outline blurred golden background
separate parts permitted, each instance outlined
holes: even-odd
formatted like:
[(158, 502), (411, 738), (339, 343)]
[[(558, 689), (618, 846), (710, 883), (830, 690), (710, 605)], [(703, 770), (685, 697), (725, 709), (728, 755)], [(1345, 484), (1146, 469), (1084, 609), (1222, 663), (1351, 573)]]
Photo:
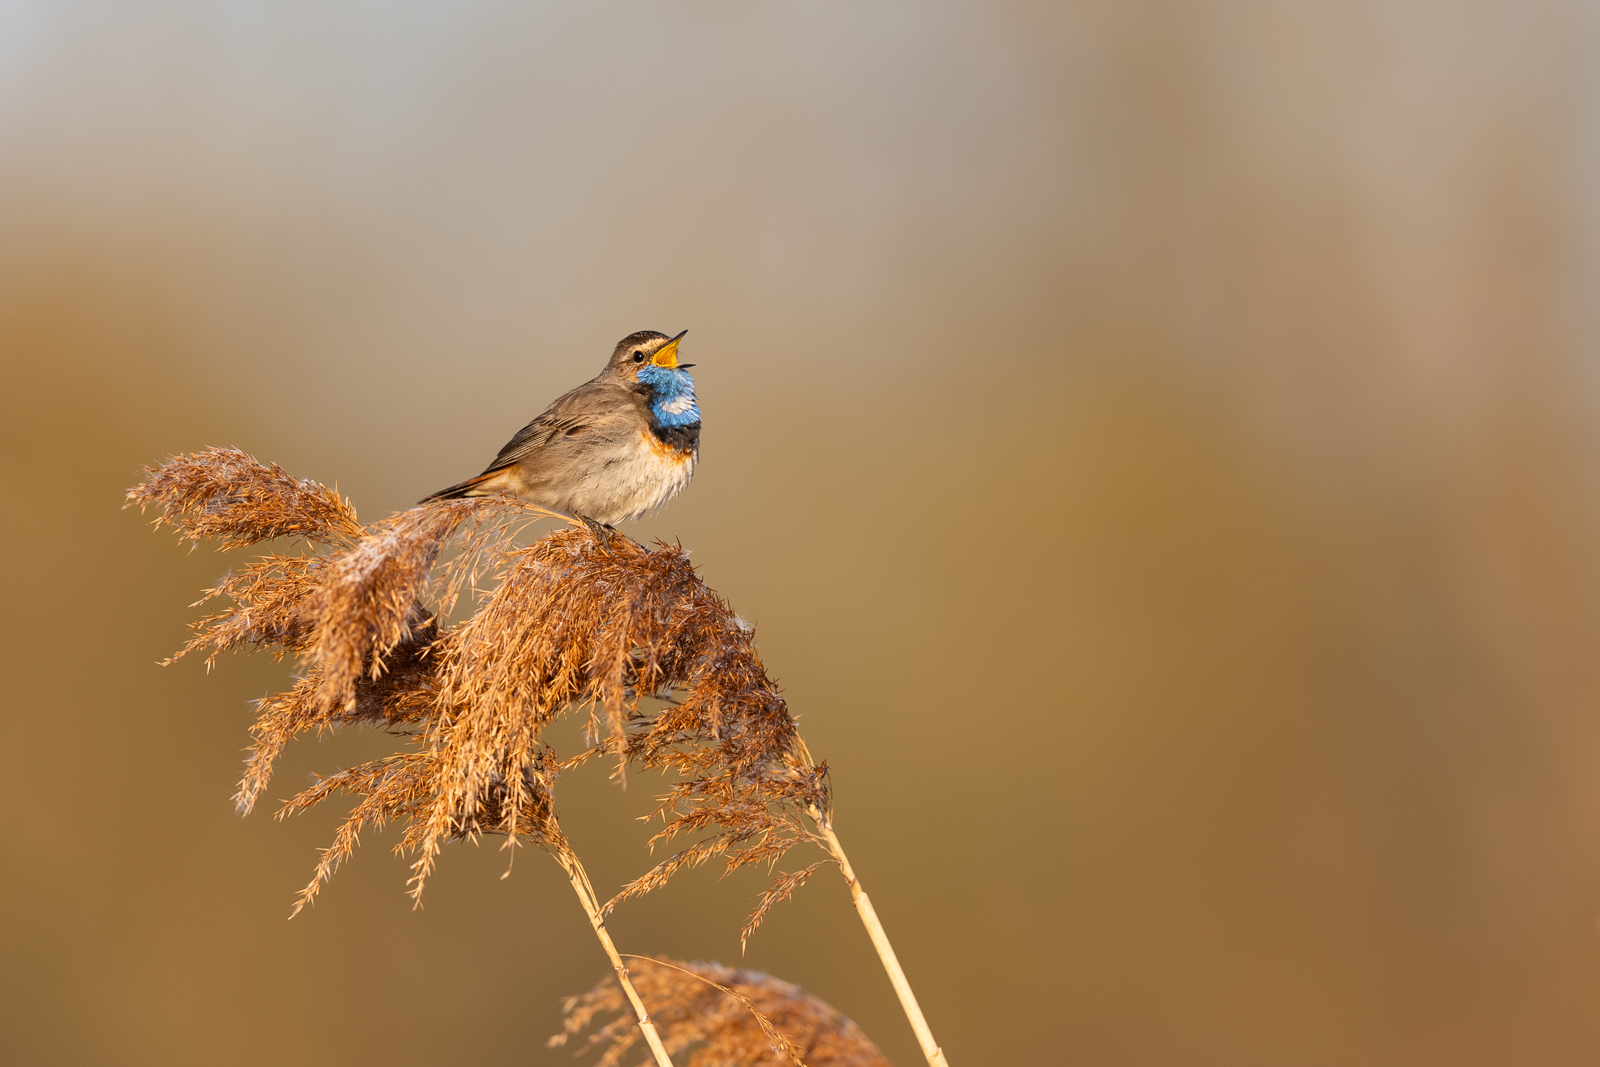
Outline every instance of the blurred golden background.
[[(695, 485), (633, 535), (679, 539), (757, 633), (812, 746), (833, 767), (841, 833), (953, 1064), (1593, 1064), (1600, 1055), (1600, 300), (1600, 38), (1594, 6), (1580, 3), (786, 3), (123, 4), (0, 0), (0, 348), (4, 361), (5, 746), (0, 747), (0, 1044), (13, 1064), (557, 1063), (558, 997), (589, 988), (606, 966), (558, 869), (539, 853), (455, 847), (414, 912), (384, 835), (373, 835), (310, 913), (284, 921), (337, 817), (331, 809), (289, 824), (231, 811), (251, 699), (281, 686), (288, 669), (261, 658), (157, 668), (228, 558), (182, 551), (117, 506), (145, 463), (229, 444), (342, 488), (370, 520), (472, 473), (552, 397), (592, 375), (626, 332), (684, 329), (708, 421)], [(756, 934), (745, 962), (802, 985), (854, 1017), (901, 1067), (920, 1057), (838, 878), (824, 872)], [(739, 963), (737, 929), (763, 879), (701, 871), (616, 916), (622, 950)], [(562, 784), (562, 820), (604, 894), (643, 868), (648, 779), (621, 793), (596, 772)], [(354, 732), (292, 747), (271, 795), (389, 744)]]

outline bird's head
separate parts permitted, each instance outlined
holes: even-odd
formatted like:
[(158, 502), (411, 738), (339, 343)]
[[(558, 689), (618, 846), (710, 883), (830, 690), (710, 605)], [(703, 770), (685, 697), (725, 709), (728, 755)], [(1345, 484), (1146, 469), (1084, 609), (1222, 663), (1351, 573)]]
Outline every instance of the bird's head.
[(608, 367), (611, 374), (630, 385), (648, 387), (654, 392), (677, 392), (686, 388), (692, 390), (693, 383), (686, 369), (694, 364), (680, 363), (678, 359), (678, 347), (687, 330), (671, 337), (656, 331), (642, 331), (631, 334), (618, 343)]

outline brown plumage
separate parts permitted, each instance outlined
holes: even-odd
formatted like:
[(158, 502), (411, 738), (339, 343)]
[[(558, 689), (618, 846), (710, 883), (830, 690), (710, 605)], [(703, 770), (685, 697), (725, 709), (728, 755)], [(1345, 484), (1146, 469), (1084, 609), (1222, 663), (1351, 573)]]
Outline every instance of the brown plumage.
[(620, 340), (604, 370), (593, 379), (564, 394), (514, 436), (480, 475), (434, 493), (422, 502), (504, 493), (561, 513), (608, 524), (636, 518), (665, 504), (687, 486), (698, 458), (700, 419), (693, 381), (675, 355), (680, 338), (642, 330)]

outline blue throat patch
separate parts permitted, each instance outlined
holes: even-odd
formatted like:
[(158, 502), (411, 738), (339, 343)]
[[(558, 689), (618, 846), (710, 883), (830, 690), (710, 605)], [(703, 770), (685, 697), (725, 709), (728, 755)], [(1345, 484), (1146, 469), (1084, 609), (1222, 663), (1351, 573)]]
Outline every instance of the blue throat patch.
[(669, 428), (689, 426), (701, 422), (701, 415), (694, 392), (693, 379), (687, 371), (648, 364), (637, 371), (637, 380), (650, 386), (654, 393), (650, 407), (652, 416), (657, 425)]

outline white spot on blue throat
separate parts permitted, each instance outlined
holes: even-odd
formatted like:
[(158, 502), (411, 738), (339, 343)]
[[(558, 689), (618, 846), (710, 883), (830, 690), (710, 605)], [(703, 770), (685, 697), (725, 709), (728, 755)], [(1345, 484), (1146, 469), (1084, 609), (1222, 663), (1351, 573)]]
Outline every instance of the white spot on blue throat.
[(693, 379), (687, 371), (648, 364), (637, 372), (636, 379), (652, 387), (651, 413), (657, 425), (668, 428), (693, 425), (702, 421), (694, 391)]

